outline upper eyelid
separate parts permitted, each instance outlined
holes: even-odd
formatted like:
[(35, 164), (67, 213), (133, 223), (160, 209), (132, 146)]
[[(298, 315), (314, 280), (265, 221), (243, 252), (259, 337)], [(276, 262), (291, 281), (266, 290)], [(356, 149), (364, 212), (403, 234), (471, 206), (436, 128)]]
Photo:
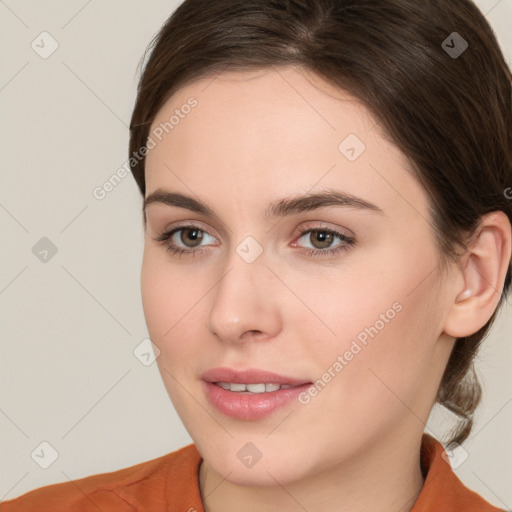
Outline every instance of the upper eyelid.
[(183, 221), (175, 225), (172, 225), (162, 230), (162, 233), (169, 233), (178, 231), (182, 229), (198, 228), (202, 231), (208, 234), (217, 238), (216, 236), (212, 235), (209, 228), (208, 229), (199, 221), (194, 220), (189, 222)]

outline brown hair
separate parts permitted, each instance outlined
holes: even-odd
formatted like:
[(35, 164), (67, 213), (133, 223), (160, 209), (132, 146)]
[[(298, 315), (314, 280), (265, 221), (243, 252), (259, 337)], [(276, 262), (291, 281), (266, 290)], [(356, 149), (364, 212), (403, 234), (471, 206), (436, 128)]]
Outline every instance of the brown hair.
[[(230, 69), (247, 70), (284, 65), (293, 65), (312, 71), (329, 83), (350, 93), (361, 101), (383, 126), (386, 135), (410, 159), (413, 173), (424, 187), (430, 202), (431, 223), (439, 249), (441, 269), (449, 260), (458, 261), (457, 247), (465, 247), (483, 215), (496, 210), (504, 211), (512, 223), (512, 207), (504, 192), (512, 183), (512, 77), (492, 29), (478, 8), (468, 0), (185, 0), (169, 18), (147, 48), (143, 58), (152, 50), (139, 81), (136, 101), (130, 125), (130, 167), (141, 193), (145, 194), (145, 159), (138, 156), (147, 143), (150, 126), (160, 108), (178, 89), (198, 79)], [(509, 265), (499, 303), (486, 325), (470, 336), (457, 339), (442, 379), (436, 399), (460, 418), (448, 441), (461, 443), (468, 437), (473, 423), (473, 414), (481, 398), (481, 388), (472, 364), (480, 343), (490, 328), (509, 290), (511, 275)]]

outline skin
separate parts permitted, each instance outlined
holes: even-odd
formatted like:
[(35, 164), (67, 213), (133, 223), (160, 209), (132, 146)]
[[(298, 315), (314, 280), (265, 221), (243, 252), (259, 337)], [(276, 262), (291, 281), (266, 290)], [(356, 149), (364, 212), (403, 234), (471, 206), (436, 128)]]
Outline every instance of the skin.
[[(333, 88), (311, 73), (293, 66), (267, 70), (225, 73), (196, 81), (175, 93), (161, 108), (151, 128), (159, 126), (194, 95), (199, 104), (149, 151), (146, 161), (146, 197), (159, 188), (190, 195), (209, 206), (218, 217), (213, 219), (186, 209), (152, 202), (146, 209), (145, 246), (141, 278), (143, 306), (150, 337), (160, 351), (157, 362), (170, 399), (204, 459), (199, 471), (199, 485), (206, 512), (281, 510), (339, 511), (410, 510), (424, 483), (419, 457), (421, 440), (455, 337), (470, 335), (486, 323), (496, 307), (511, 253), (510, 224), (502, 211), (486, 215), (474, 243), (461, 260), (442, 276), (429, 218), (427, 195), (409, 171), (409, 160), (385, 137), (366, 108), (348, 93)], [(224, 416), (206, 400), (199, 375), (212, 367), (260, 368), (314, 382), (319, 379), (364, 329), (370, 327), (397, 302), (402, 308), (306, 406), (297, 401), (261, 420), (247, 421)], [(331, 206), (268, 221), (263, 214), (270, 201), (328, 188), (342, 190), (376, 204), (385, 213)], [(173, 256), (157, 238), (168, 229), (191, 222), (206, 232), (200, 246), (206, 251), (194, 255)], [(331, 229), (353, 236), (357, 243), (338, 253), (321, 258), (308, 255), (306, 249), (323, 247), (314, 232), (299, 236), (302, 228)], [(365, 143), (367, 149), (353, 162), (338, 150), (339, 143), (352, 133)], [(254, 262), (248, 264), (235, 249), (249, 235), (264, 249)], [(236, 453), (251, 441), (263, 455), (250, 469), (240, 462)], [(186, 231), (172, 237), (179, 247), (195, 248)], [(326, 249), (345, 243), (336, 237)]]

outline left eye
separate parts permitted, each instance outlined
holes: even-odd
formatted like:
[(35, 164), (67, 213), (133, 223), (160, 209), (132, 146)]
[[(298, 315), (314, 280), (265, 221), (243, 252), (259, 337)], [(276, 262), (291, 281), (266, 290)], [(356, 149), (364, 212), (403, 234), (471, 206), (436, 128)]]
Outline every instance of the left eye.
[[(326, 249), (330, 249), (333, 242), (337, 237), (340, 241), (349, 243), (351, 241), (350, 237), (332, 230), (316, 228), (317, 229), (309, 229), (302, 231), (299, 240), (305, 238), (313, 243), (313, 249), (319, 250)], [(318, 245), (314, 244), (318, 243)]]

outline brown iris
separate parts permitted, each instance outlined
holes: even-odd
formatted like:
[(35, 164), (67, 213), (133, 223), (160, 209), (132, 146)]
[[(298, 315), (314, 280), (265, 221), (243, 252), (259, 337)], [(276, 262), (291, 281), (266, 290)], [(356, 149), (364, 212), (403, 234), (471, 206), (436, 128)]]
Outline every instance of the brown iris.
[[(181, 228), (180, 240), (188, 247), (194, 247), (200, 244), (203, 238), (203, 233), (201, 230), (194, 228)], [(185, 237), (185, 233), (189, 233), (189, 236)], [(189, 241), (192, 241), (191, 245), (188, 244)]]
[[(333, 234), (325, 230), (313, 230), (310, 232), (310, 240), (312, 241), (315, 239), (319, 241), (322, 245), (319, 247), (315, 246), (315, 247), (320, 248), (326, 248), (330, 247), (333, 241)], [(316, 233), (318, 235), (315, 237), (311, 236), (312, 234)]]

